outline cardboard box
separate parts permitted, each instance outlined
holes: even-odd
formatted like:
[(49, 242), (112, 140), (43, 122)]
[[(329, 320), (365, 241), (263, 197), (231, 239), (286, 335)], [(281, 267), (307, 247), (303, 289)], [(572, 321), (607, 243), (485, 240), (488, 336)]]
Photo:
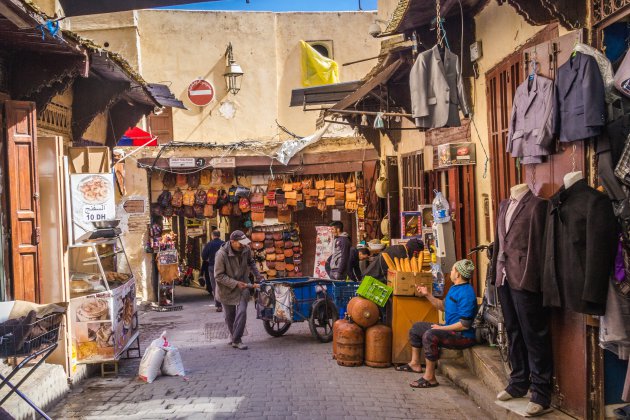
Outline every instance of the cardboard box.
[(460, 165), (476, 164), (476, 154), (475, 143), (469, 142), (463, 143), (448, 143), (437, 146), (438, 163), (438, 167), (446, 167)]
[(431, 273), (423, 273), (399, 272), (388, 270), (387, 283), (393, 290), (393, 295), (398, 296), (418, 296), (416, 292), (416, 286), (423, 285), (427, 287), (430, 294), (432, 291), (433, 278)]

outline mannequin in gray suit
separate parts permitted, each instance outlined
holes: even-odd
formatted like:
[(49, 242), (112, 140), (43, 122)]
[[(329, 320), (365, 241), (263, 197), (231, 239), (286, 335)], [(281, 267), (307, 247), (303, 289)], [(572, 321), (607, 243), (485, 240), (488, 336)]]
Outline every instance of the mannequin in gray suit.
[(454, 127), (461, 125), (459, 114), (460, 109), (466, 117), (470, 114), (464, 91), (458, 57), (448, 49), (444, 50), (442, 59), (440, 49), (437, 45), (431, 49), (424, 52), (419, 55), (410, 72), (410, 87), (412, 106), (412, 114), (415, 119), (416, 126), (421, 128)]

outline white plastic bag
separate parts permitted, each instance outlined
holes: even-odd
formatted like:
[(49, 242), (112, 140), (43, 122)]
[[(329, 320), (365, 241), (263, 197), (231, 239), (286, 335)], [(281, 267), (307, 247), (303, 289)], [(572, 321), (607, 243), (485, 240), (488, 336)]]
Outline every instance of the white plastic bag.
[(160, 337), (152, 342), (146, 350), (140, 363), (139, 372), (139, 378), (148, 383), (152, 383), (156, 377), (160, 375), (161, 367), (165, 358), (166, 352), (166, 347), (168, 347), (168, 342), (166, 338), (166, 331), (164, 331)]
[(165, 358), (166, 351), (163, 348), (151, 345), (146, 350), (140, 363), (139, 372), (139, 378), (148, 383), (152, 383), (156, 377), (160, 375), (160, 369)]
[(183, 364), (179, 350), (175, 347), (168, 347), (164, 349), (167, 351), (162, 364), (161, 370), (163, 375), (170, 376), (185, 376), (185, 372)]

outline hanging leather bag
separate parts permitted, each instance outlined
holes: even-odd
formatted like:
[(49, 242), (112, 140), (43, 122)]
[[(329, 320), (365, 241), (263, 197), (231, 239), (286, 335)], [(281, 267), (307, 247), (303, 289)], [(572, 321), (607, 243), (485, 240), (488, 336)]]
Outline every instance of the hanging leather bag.
[(216, 188), (212, 187), (211, 187), (207, 190), (206, 195), (206, 203), (210, 205), (213, 205), (217, 203), (218, 195)]
[(250, 197), (250, 203), (253, 204), (263, 203), (264, 201), (264, 195), (260, 186), (256, 186), (252, 191)]
[(194, 172), (187, 175), (187, 183), (190, 188), (195, 189), (199, 187), (200, 183), (200, 172), (199, 171), (195, 172)]
[(170, 189), (175, 187), (177, 182), (177, 178), (176, 174), (169, 172), (165, 172), (162, 178), (162, 183), (164, 188), (166, 189)]

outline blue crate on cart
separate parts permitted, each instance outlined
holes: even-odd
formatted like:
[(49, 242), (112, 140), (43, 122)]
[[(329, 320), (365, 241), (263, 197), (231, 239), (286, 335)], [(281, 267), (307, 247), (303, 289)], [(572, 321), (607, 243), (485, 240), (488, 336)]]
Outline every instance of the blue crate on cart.
[(312, 306), (317, 298), (317, 284), (313, 283), (312, 284), (300, 285), (299, 283), (305, 282), (310, 279), (307, 277), (297, 277), (293, 278), (283, 278), (275, 279), (269, 283), (285, 283), (291, 286), (295, 297), (293, 319), (295, 321), (302, 321), (310, 316)]
[(360, 282), (334, 282), (329, 292), (337, 307), (339, 312), (339, 317), (340, 319), (344, 318), (347, 308), (347, 304), (353, 297), (357, 296), (356, 292), (360, 285)]

